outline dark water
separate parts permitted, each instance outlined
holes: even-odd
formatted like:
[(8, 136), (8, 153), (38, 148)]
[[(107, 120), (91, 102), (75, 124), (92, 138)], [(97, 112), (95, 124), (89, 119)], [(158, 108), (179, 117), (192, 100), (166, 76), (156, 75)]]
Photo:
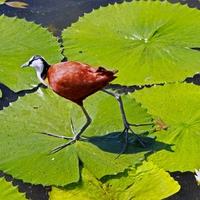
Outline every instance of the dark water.
[(28, 21), (34, 21), (38, 24), (42, 24), (45, 27), (51, 27), (55, 29), (56, 29), (54, 34), (59, 35), (61, 30), (69, 26), (73, 23), (77, 21), (79, 17), (84, 15), (84, 13), (88, 13), (95, 9), (99, 8), (101, 6), (107, 6), (108, 4), (121, 3), (124, 1), (122, 0), (67, 0), (43, 0), (45, 1), (37, 0), (22, 0), (22, 1), (27, 3), (30, 5), (25, 9), (12, 8), (6, 5), (4, 5), (0, 6), (0, 14), (4, 14), (11, 17), (16, 16), (20, 18), (24, 18)]
[[(108, 4), (121, 3), (124, 1), (122, 0), (61, 0), (22, 0), (30, 5), (25, 9), (12, 8), (6, 5), (0, 5), (0, 15), (4, 14), (10, 17), (18, 16), (20, 18), (24, 18), (28, 21), (34, 21), (38, 24), (41, 24), (45, 27), (49, 27), (50, 30), (53, 31), (54, 35), (59, 36), (62, 30), (78, 20), (79, 17), (84, 15), (84, 13), (88, 13), (95, 9), (99, 8), (101, 6), (107, 6)], [(200, 187), (198, 187), (195, 181), (194, 174), (189, 172), (185, 173), (175, 172), (170, 174), (181, 184), (181, 191), (171, 197), (167, 198), (167, 200), (200, 200)], [(14, 185), (19, 184), (19, 191), (27, 192), (27, 197), (33, 200), (47, 200), (48, 198), (47, 189), (43, 188), (41, 185), (37, 186), (33, 186), (30, 184), (25, 184), (19, 180), (14, 180)], [(179, 1), (175, 0), (170, 0), (171, 3), (181, 2), (181, 4), (188, 4), (189, 7), (195, 7), (200, 8), (200, 3), (196, 0), (189, 0), (187, 1), (183, 0)], [(12, 176), (6, 175), (6, 180), (12, 180)], [(4, 176), (1, 171), (0, 176)], [(126, 1), (132, 1), (128, 0)]]
[[(28, 21), (34, 21), (38, 24), (42, 24), (45, 27), (49, 27), (54, 30), (56, 35), (59, 35), (61, 30), (62, 30), (78, 20), (79, 17), (84, 15), (84, 13), (90, 13), (93, 9), (97, 9), (101, 6), (106, 6), (109, 4), (113, 4), (116, 2), (121, 3), (125, 0), (55, 0), (20, 0), (29, 4), (29, 6), (25, 9), (13, 8), (6, 5), (0, 5), (0, 15), (4, 14), (11, 17), (16, 16), (20, 18), (24, 18)], [(169, 2), (174, 3), (180, 2), (182, 4), (188, 4), (189, 7), (195, 7), (200, 8), (200, 4), (198, 0), (169, 0)], [(127, 0), (125, 1), (129, 2), (132, 0)]]

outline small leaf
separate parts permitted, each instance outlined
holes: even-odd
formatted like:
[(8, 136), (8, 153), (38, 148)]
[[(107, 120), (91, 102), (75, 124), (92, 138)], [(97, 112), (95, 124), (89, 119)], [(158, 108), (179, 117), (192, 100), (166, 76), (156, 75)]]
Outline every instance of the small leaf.
[(4, 4), (6, 0), (0, 0), (0, 5)]
[(25, 195), (26, 194), (22, 193), (19, 192), (17, 187), (12, 185), (12, 183), (11, 182), (7, 182), (4, 178), (0, 178), (0, 199), (7, 200), (26, 200)]
[(23, 2), (19, 2), (16, 1), (12, 2), (5, 2), (5, 4), (12, 7), (26, 9), (29, 4)]
[(168, 129), (164, 130), (156, 131), (153, 135), (157, 137), (156, 141), (162, 142), (171, 146), (171, 151), (167, 148), (161, 149), (155, 143), (153, 147), (152, 145), (153, 154), (147, 158), (152, 161), (160, 167), (162, 167), (168, 171), (179, 171), (183, 172), (188, 171), (192, 171), (196, 168), (200, 168), (199, 156), (200, 148), (200, 106), (199, 102), (200, 96), (200, 87), (192, 84), (182, 83), (178, 83), (174, 84), (166, 84), (163, 86), (157, 86), (150, 88), (141, 90), (133, 93), (132, 95), (136, 100), (138, 102), (142, 103), (142, 107), (147, 108), (149, 113), (155, 118), (161, 118), (165, 124), (169, 125)]
[(144, 199), (153, 200), (157, 200), (165, 198), (179, 191), (180, 187), (178, 183), (171, 178), (169, 174), (162, 169), (160, 169), (151, 162), (145, 162), (140, 166), (137, 169), (131, 168), (126, 171), (115, 176), (107, 176), (100, 180), (97, 179), (85, 168), (82, 169), (82, 178), (80, 182), (76, 184), (72, 184), (67, 186), (63, 188), (59, 188), (53, 187), (53, 189), (50, 193), (50, 198), (53, 200), (71, 199), (76, 200), (82, 199), (91, 200), (96, 200), (100, 199), (104, 200), (111, 199), (119, 199), (124, 200), (131, 199), (135, 199), (139, 200)]
[(30, 68), (21, 70), (21, 65), (25, 63), (31, 56), (36, 55), (40, 55), (44, 57), (50, 63), (56, 63), (62, 60), (61, 50), (60, 45), (57, 40), (50, 32), (38, 25), (32, 22), (28, 22), (23, 19), (13, 18), (9, 18), (3, 15), (0, 18), (0, 30), (1, 34), (0, 41), (0, 52), (1, 56), (0, 63), (0, 81), (12, 88), (18, 90), (28, 88), (33, 84), (39, 83), (35, 74), (35, 70)]

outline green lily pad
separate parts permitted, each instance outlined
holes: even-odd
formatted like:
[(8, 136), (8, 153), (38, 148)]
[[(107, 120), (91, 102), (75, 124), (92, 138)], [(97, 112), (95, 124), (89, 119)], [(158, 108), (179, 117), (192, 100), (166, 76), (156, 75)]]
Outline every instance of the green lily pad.
[[(79, 170), (79, 159), (83, 164), (95, 177), (100, 178), (109, 174), (116, 174), (125, 170), (129, 165), (139, 163), (144, 159), (144, 154), (148, 152), (149, 148), (143, 148), (136, 143), (133, 135), (130, 142), (130, 146), (125, 153), (117, 159), (116, 158), (125, 146), (124, 139), (108, 137), (115, 136), (123, 130), (122, 122), (117, 101), (111, 96), (103, 92), (99, 92), (85, 100), (85, 106), (94, 121), (84, 133), (85, 138), (89, 136), (91, 138), (78, 141), (73, 144), (54, 154), (48, 154), (54, 148), (67, 142), (68, 140), (57, 138), (42, 134), (40, 132), (49, 132), (60, 135), (73, 137), (70, 126), (70, 118), (72, 118), (76, 132), (85, 122), (85, 118), (79, 106), (58, 96), (49, 89), (44, 89), (40, 88), (37, 92), (24, 96), (7, 108), (0, 112), (0, 127), (1, 125), (0, 136), (1, 143), (0, 150), (0, 169), (10, 174), (15, 178), (19, 178), (26, 182), (30, 182), (35, 184), (52, 185), (65, 185), (79, 180), (80, 171)], [(127, 114), (131, 122), (144, 123), (151, 121), (151, 117), (147, 114), (145, 109), (141, 109), (140, 105), (131, 99), (123, 97)], [(152, 129), (152, 126), (134, 128), (135, 132), (142, 133)]]
[(170, 127), (166, 130), (161, 130), (154, 133), (153, 135), (157, 137), (156, 141), (162, 142), (171, 146), (171, 152), (164, 148), (164, 149), (157, 151), (158, 146), (156, 145), (152, 147), (155, 152), (147, 158), (152, 161), (160, 167), (162, 167), (168, 171), (179, 171), (183, 172), (188, 171), (193, 171), (200, 168), (199, 156), (200, 148), (199, 144), (200, 142), (200, 106), (199, 102), (200, 96), (200, 87), (192, 84), (182, 83), (177, 83), (175, 84), (166, 84), (163, 86), (156, 86), (151, 88), (147, 88), (136, 92), (131, 95), (136, 99), (136, 101), (142, 103), (142, 107), (147, 108), (149, 114), (156, 118), (161, 118), (163, 122)]
[(82, 171), (82, 177), (80, 182), (76, 184), (72, 184), (67, 186), (63, 188), (58, 188), (54, 187), (49, 197), (55, 200), (70, 199), (77, 200), (81, 199), (94, 200), (103, 199), (101, 200), (114, 199), (119, 199), (124, 200), (131, 199), (135, 199), (139, 200), (144, 199), (153, 200), (157, 200), (165, 198), (179, 191), (180, 187), (178, 183), (171, 178), (169, 174), (162, 169), (160, 169), (151, 162), (144, 162), (143, 165), (136, 168), (131, 168), (123, 173), (119, 174), (115, 176), (108, 176), (100, 180), (96, 179), (87, 169), (83, 168)]
[(183, 80), (188, 76), (192, 75), (200, 71), (200, 53), (190, 48), (200, 47), (200, 27), (196, 25), (200, 22), (199, 10), (188, 8), (188, 5), (172, 4), (166, 1), (133, 1), (131, 2), (124, 2), (121, 4), (116, 4), (94, 10), (92, 13), (86, 14), (70, 27), (66, 29), (62, 32), (62, 36), (64, 45), (64, 54), (71, 60), (76, 60), (88, 63), (98, 66), (100, 65), (119, 70), (118, 77), (114, 82), (124, 85), (139, 85), (168, 82)]
[(6, 0), (0, 0), (0, 5), (5, 3)]
[(24, 193), (19, 193), (18, 188), (14, 186), (13, 186), (11, 182), (7, 182), (4, 178), (0, 178), (0, 199), (7, 200), (26, 200), (25, 195)]
[(35, 75), (35, 70), (30, 68), (24, 71), (20, 70), (21, 65), (25, 63), (31, 56), (36, 55), (41, 55), (47, 59), (51, 63), (55, 63), (61, 61), (63, 57), (61, 54), (61, 50), (60, 45), (57, 40), (48, 30), (41, 27), (41, 25), (37, 25), (32, 22), (28, 22), (23, 19), (13, 18), (9, 18), (3, 15), (0, 18), (0, 30), (1, 34), (0, 41), (0, 53), (1, 57), (0, 62), (0, 81), (9, 86), (17, 90), (29, 88), (31, 84), (35, 84), (38, 83), (37, 77)]

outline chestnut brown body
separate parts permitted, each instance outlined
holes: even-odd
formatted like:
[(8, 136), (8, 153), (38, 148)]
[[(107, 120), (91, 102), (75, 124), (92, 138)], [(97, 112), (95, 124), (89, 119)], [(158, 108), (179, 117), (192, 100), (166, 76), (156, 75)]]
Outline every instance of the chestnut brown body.
[(93, 67), (83, 63), (79, 62), (71, 61), (67, 61), (69, 62), (62, 62), (55, 64), (51, 66), (50, 67), (47, 72), (47, 78), (49, 86), (51, 87), (53, 91), (59, 95), (76, 103), (81, 106), (83, 105), (83, 100), (90, 95), (104, 88), (110, 82), (116, 78), (117, 77), (113, 75), (118, 72), (117, 71), (117, 70), (110, 71), (102, 67)]

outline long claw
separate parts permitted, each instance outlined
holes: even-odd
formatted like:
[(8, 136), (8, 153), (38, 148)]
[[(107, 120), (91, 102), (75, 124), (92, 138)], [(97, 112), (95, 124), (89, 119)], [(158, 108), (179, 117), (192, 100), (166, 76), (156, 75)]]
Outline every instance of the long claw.
[(62, 139), (73, 139), (73, 137), (68, 137), (55, 134), (47, 132), (39, 132), (40, 134), (44, 134), (50, 136)]
[(130, 130), (134, 137), (139, 141), (141, 145), (145, 148), (146, 146), (140, 137), (136, 134), (134, 132), (130, 127), (130, 124), (128, 125), (124, 128), (123, 132), (118, 135), (119, 136), (123, 135), (125, 132), (125, 142), (124, 146), (122, 150), (118, 155), (116, 158), (117, 159), (118, 158), (123, 154), (127, 147), (128, 143), (128, 131)]
[(143, 126), (154, 125), (156, 123), (151, 122), (150, 123), (138, 124), (133, 124), (129, 123), (130, 126), (135, 126), (136, 127)]
[(132, 124), (128, 123), (125, 112), (122, 100), (120, 95), (106, 90), (107, 89), (102, 89), (102, 91), (112, 96), (118, 100), (116, 101), (118, 101), (121, 113), (124, 126), (125, 127), (123, 131), (119, 136), (120, 136), (125, 133), (126, 133), (126, 141), (123, 149), (117, 157), (118, 158), (126, 149), (128, 142), (128, 131), (130, 130), (131, 132), (134, 136), (140, 143), (143, 147), (147, 147), (146, 146), (139, 136), (136, 134), (134, 132), (130, 127), (131, 126), (137, 126), (135, 127), (142, 126), (152, 125), (155, 123), (149, 122), (151, 123), (139, 124)]
[(70, 145), (76, 141), (77, 140), (72, 139), (71, 141), (65, 144), (59, 146), (50, 151), (48, 154), (49, 155), (53, 154), (57, 152)]
[[(121, 152), (120, 152), (116, 158), (117, 159), (118, 158), (123, 154), (127, 147), (128, 143), (128, 133), (126, 133), (125, 144)], [(125, 133), (126, 129), (124, 129), (122, 133), (119, 135), (123, 135)]]
[(73, 138), (71, 137), (62, 136), (55, 134), (47, 132), (40, 132), (40, 133), (51, 136), (58, 138), (70, 140), (68, 139), (72, 140), (70, 141), (65, 144), (59, 146), (50, 151), (48, 154), (53, 154), (72, 144), (81, 138), (81, 136), (84, 131), (90, 124), (92, 120), (91, 119), (89, 115), (83, 106), (81, 106), (83, 112), (86, 117), (87, 120), (83, 127), (80, 129), (78, 133), (75, 133), (74, 126), (71, 118), (70, 120), (70, 124), (72, 132), (74, 136)]
[(129, 127), (129, 129), (137, 140), (138, 140), (143, 147), (147, 147), (146, 146), (140, 137), (136, 134), (135, 134), (133, 130)]
[(72, 118), (70, 118), (70, 125), (72, 132), (74, 136), (76, 135), (73, 123)]

